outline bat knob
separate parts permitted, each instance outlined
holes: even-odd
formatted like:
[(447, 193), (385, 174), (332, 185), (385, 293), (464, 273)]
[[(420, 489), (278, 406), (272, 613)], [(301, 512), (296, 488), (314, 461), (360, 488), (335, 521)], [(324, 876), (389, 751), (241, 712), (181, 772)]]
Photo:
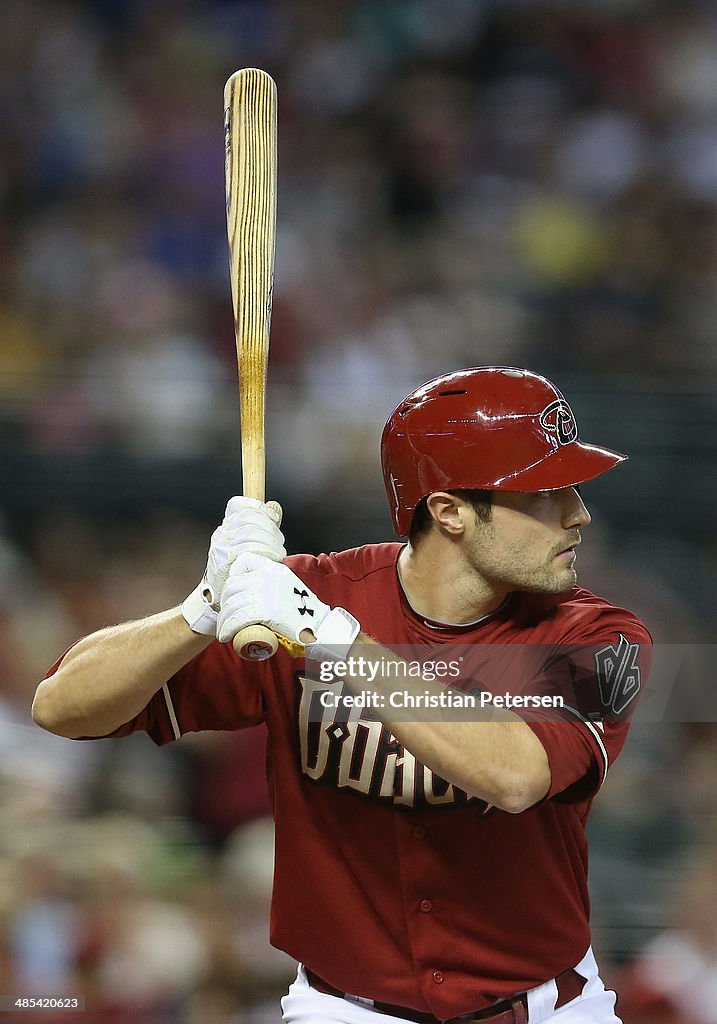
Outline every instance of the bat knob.
[(275, 654), (278, 647), (278, 640), (275, 634), (265, 626), (259, 625), (250, 625), (241, 630), (233, 637), (233, 648), (242, 659), (250, 661), (261, 661), (269, 659)]

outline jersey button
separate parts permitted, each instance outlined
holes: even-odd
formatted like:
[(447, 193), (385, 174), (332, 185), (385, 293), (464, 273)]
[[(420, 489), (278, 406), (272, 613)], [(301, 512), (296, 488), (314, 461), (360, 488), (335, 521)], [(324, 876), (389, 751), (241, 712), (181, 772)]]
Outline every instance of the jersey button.
[(423, 825), (419, 825), (414, 828), (413, 834), (416, 839), (423, 839), (426, 835), (426, 829)]
[(423, 913), (429, 913), (432, 911), (433, 907), (432, 901), (429, 899), (422, 899), (419, 905), (420, 911)]
[(444, 980), (444, 976), (442, 972), (438, 970), (434, 970), (432, 974), (432, 979), (434, 983), (438, 984), (442, 984)]

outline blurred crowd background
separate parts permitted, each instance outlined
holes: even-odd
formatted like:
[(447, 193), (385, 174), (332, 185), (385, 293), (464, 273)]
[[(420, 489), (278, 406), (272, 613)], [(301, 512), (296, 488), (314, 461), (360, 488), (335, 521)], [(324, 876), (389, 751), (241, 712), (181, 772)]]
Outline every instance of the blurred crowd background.
[[(292, 976), (292, 965), (266, 943), (272, 853), (261, 730), (187, 738), (159, 752), (146, 737), (78, 744), (43, 734), (28, 719), (33, 687), (65, 646), (93, 628), (178, 604), (202, 572), (209, 535), (240, 480), (236, 375), (224, 222), (222, 87), (237, 66), (263, 66), (277, 79), (280, 99), (279, 230), (270, 366), (268, 492), (284, 504), (288, 550), (328, 550), (392, 537), (377, 459), (381, 426), (402, 395), (436, 373), (483, 363), (520, 364), (551, 376), (570, 398), (584, 437), (629, 452), (632, 461), (584, 490), (594, 518), (581, 557), (582, 583), (643, 615), (660, 644), (710, 644), (717, 624), (717, 483), (717, 5), (711, 0), (80, 0), (2, 0), (0, 24), (0, 988), (4, 994), (85, 994), (90, 1022), (249, 1024), (278, 1019), (277, 998)], [(701, 696), (715, 686), (708, 669), (692, 688), (690, 710), (638, 725), (592, 814), (592, 881), (596, 944), (608, 982), (619, 986), (625, 1024), (713, 1024), (717, 1019), (717, 730), (699, 714)]]

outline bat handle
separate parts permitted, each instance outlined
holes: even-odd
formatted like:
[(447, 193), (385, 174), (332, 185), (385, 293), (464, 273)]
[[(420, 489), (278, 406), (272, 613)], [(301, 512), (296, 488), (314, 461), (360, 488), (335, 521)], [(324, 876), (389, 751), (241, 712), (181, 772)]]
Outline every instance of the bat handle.
[(243, 627), (233, 638), (233, 648), (242, 659), (250, 661), (261, 661), (269, 659), (276, 653), (278, 646), (277, 636), (266, 626), (256, 624)]
[[(269, 659), (276, 653), (279, 643), (278, 636), (267, 627), (259, 624), (254, 624), (242, 628), (233, 638), (233, 646), (236, 653), (243, 659), (249, 661), (261, 661)], [(264, 501), (263, 474), (263, 468), (258, 479), (253, 479), (247, 475), (244, 480), (244, 493), (260, 500)], [(269, 501), (266, 506), (277, 526), (281, 526), (282, 512), (281, 506), (275, 501)]]

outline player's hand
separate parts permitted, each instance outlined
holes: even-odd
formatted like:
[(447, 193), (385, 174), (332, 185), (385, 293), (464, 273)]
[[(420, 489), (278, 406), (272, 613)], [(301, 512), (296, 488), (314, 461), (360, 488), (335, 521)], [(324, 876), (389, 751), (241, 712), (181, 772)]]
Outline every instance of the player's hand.
[(239, 630), (250, 624), (260, 623), (293, 641), (302, 642), (300, 634), (307, 629), (315, 634), (331, 609), (317, 597), (289, 567), (256, 554), (244, 554), (234, 562), (223, 590), (217, 626), (217, 638), (222, 642), (230, 641)]
[(231, 641), (239, 630), (249, 625), (258, 623), (268, 626), (271, 630), (295, 643), (310, 644), (317, 640), (319, 644), (335, 643), (350, 647), (361, 628), (356, 619), (343, 609), (330, 607), (319, 599), (299, 577), (287, 566), (253, 554), (246, 554), (236, 558), (223, 591), (217, 626), (217, 638), (222, 642)]
[(223, 522), (212, 534), (206, 568), (202, 580), (182, 605), (182, 612), (186, 621), (195, 632), (215, 637), (217, 618), (223, 590), (233, 563), (241, 555), (249, 553), (258, 554), (275, 562), (281, 562), (286, 556), (283, 533), (279, 530), (282, 514), (281, 507), (275, 502), (264, 503), (252, 498), (237, 496), (230, 499), (227, 505)]

